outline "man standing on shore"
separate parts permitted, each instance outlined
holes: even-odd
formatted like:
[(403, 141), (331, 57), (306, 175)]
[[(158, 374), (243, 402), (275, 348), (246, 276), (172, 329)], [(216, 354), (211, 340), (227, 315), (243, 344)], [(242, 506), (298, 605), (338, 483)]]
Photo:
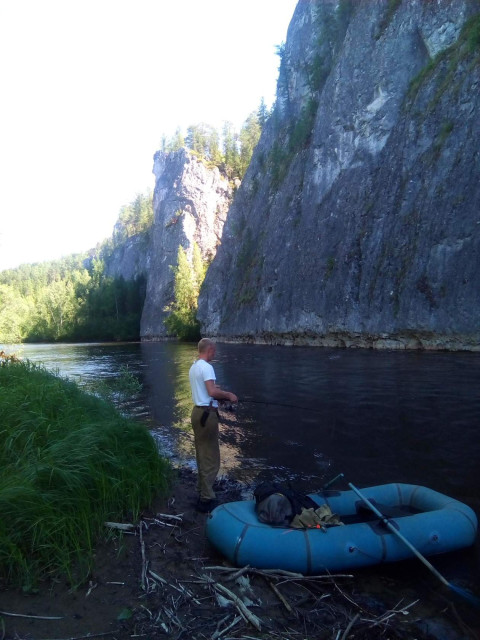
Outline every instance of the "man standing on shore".
[(216, 384), (215, 371), (210, 363), (216, 355), (216, 344), (208, 338), (202, 338), (198, 344), (198, 358), (190, 368), (189, 377), (194, 405), (191, 416), (195, 445), (198, 476), (197, 487), (199, 492), (198, 511), (209, 512), (215, 505), (216, 494), (212, 488), (220, 467), (219, 433), (218, 400), (238, 401), (237, 395), (223, 390)]

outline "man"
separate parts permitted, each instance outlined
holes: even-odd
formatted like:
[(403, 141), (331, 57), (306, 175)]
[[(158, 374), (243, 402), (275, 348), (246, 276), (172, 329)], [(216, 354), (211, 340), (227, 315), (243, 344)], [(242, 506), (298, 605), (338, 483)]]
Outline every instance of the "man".
[(190, 368), (189, 377), (194, 405), (191, 416), (195, 445), (198, 476), (197, 486), (199, 493), (198, 510), (206, 513), (214, 507), (216, 495), (212, 488), (220, 467), (218, 400), (238, 401), (237, 395), (223, 390), (216, 384), (216, 378), (213, 366), (209, 363), (215, 358), (216, 348), (215, 342), (207, 338), (202, 338), (198, 344), (198, 358)]

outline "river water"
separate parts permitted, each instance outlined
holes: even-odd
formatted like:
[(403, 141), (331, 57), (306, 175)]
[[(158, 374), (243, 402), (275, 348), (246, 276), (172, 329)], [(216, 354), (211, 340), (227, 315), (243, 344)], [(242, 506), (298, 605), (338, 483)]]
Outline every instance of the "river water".
[[(466, 502), (480, 515), (480, 448), (479, 427), (480, 405), (480, 354), (469, 353), (397, 352), (218, 344), (214, 365), (219, 385), (238, 394), (239, 405), (223, 412), (221, 443), (222, 471), (250, 486), (262, 479), (290, 480), (297, 489), (313, 491), (342, 471), (346, 480), (360, 487), (390, 482), (403, 482), (424, 485)], [(143, 383), (143, 390), (125, 409), (148, 424), (166, 454), (184, 464), (193, 464), (194, 452), (189, 420), (191, 405), (188, 370), (195, 357), (194, 345), (161, 342), (157, 343), (56, 345), (22, 345), (18, 351), (25, 357), (82, 383), (116, 376), (123, 365)], [(479, 543), (472, 549), (439, 558), (436, 567), (450, 576), (478, 588), (480, 562)]]

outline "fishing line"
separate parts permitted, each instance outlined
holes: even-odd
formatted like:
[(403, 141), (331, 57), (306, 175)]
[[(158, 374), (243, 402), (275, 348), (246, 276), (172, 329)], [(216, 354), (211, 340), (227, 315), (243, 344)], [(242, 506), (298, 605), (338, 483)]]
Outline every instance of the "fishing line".
[(305, 411), (310, 411), (319, 413), (323, 410), (318, 408), (312, 407), (306, 407), (298, 405), (286, 403), (270, 402), (257, 400), (247, 399), (239, 400), (239, 404), (246, 403), (250, 403), (263, 405), (268, 406), (268, 405), (282, 407), (298, 409)]

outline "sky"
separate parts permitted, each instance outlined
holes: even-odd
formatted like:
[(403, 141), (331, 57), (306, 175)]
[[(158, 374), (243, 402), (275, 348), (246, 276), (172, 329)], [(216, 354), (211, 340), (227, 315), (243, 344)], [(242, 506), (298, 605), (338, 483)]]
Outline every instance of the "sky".
[(275, 48), (283, 42), (298, 0), (83, 0), (0, 0), (0, 271), (23, 264), (53, 260), (92, 248), (111, 234), (121, 207), (132, 202), (137, 194), (154, 188), (153, 155), (160, 146), (163, 135), (172, 136), (179, 126), (184, 132), (190, 124), (205, 122), (219, 128), (227, 120), (239, 128), (250, 113), (258, 108), (262, 96), (269, 107), (274, 101), (279, 61)]

